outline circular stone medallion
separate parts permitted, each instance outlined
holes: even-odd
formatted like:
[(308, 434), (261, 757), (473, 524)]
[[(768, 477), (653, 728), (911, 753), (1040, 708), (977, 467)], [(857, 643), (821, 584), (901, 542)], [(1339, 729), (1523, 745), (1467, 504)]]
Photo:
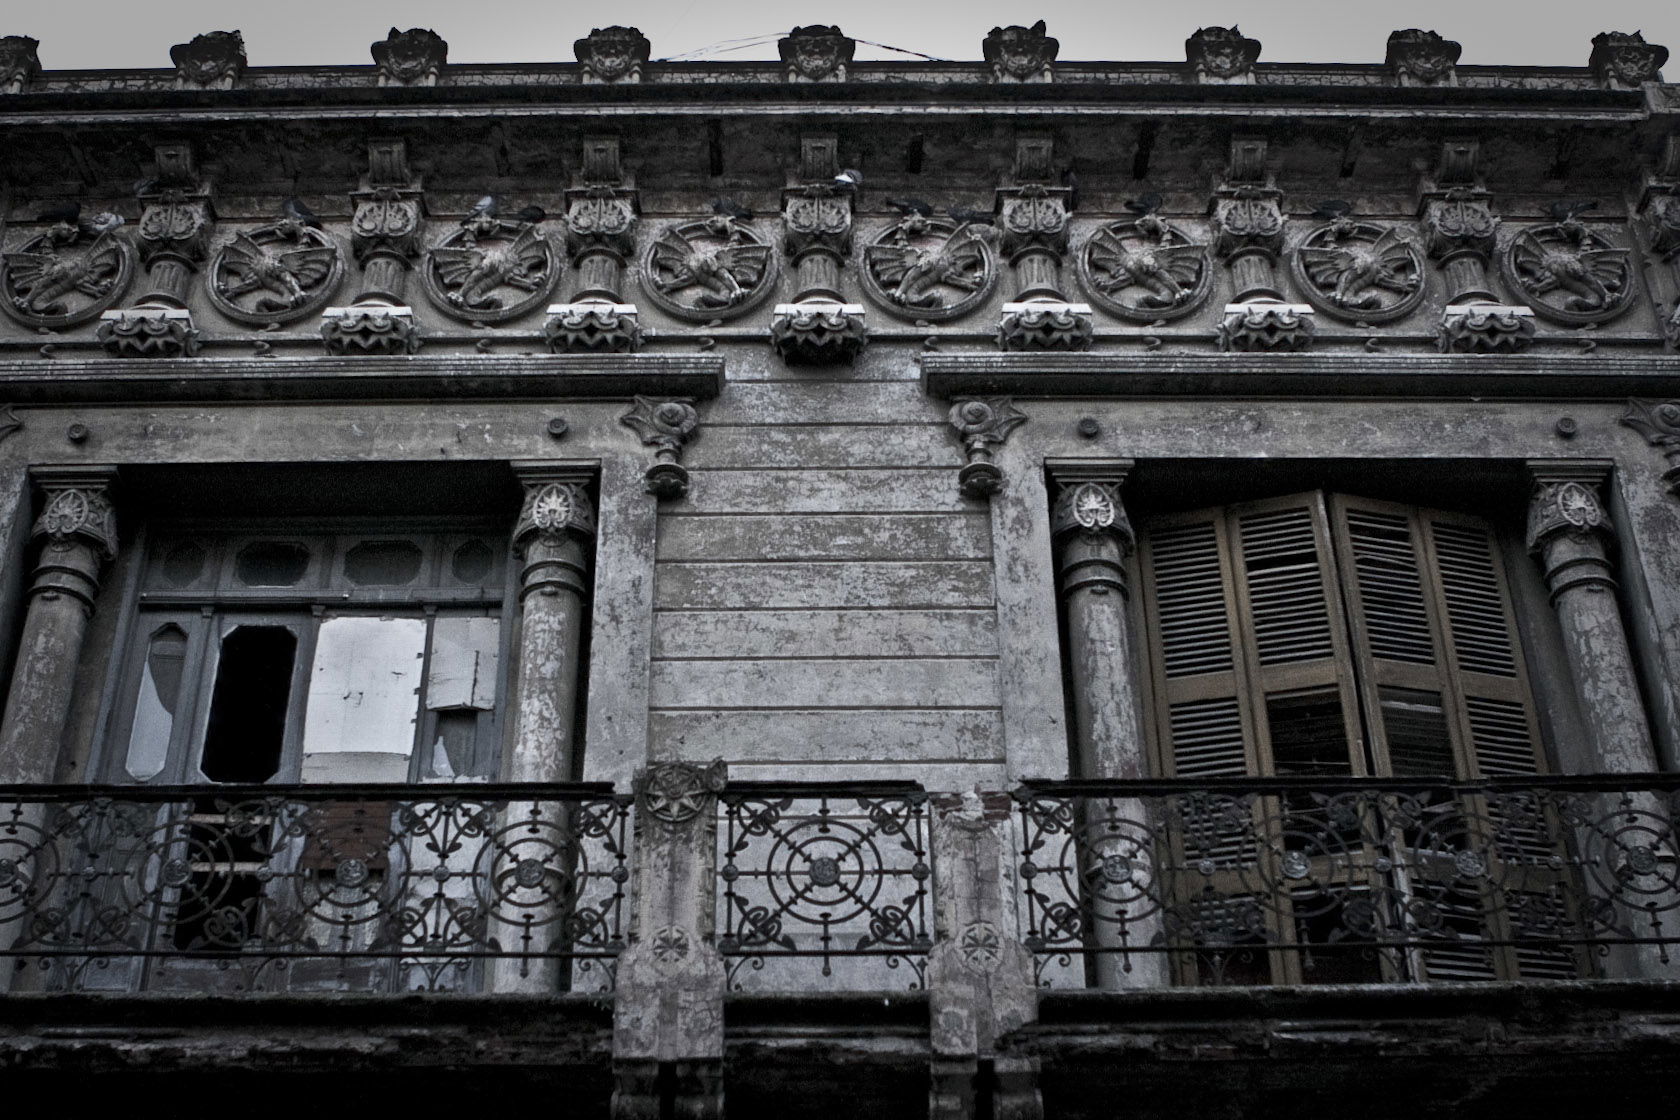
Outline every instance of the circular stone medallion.
[(975, 223), (959, 225), (949, 220), (911, 214), (889, 227), (864, 248), (861, 275), (864, 292), (875, 303), (899, 317), (933, 321), (954, 319), (975, 309), (987, 299), (998, 277), (991, 241), (998, 236), (993, 226)]
[(430, 301), (447, 314), (462, 321), (506, 322), (530, 311), (547, 301), (561, 270), (560, 257), (538, 224), (484, 216), (470, 219), (427, 251), (421, 269), (422, 285)]
[(320, 311), (335, 294), (345, 270), (343, 255), (335, 240), (321, 231), (296, 221), (286, 220), (238, 234), (218, 249), (208, 268), (207, 287), (210, 302), (225, 316), (244, 325), (259, 326), (291, 322)]
[(1114, 315), (1133, 322), (1148, 323), (1179, 318), (1196, 310), (1205, 300), (1211, 287), (1212, 270), (1206, 245), (1195, 241), (1180, 228), (1149, 213), (1136, 219), (1109, 224), (1094, 231), (1076, 257), (1080, 279), (1091, 301)]
[(59, 223), (0, 256), (0, 305), (16, 320), (31, 327), (53, 329), (73, 326), (92, 320), (114, 305), (125, 292), (135, 271), (134, 251), (110, 229), (100, 233), (72, 223)]
[(720, 216), (666, 227), (654, 241), (643, 258), (640, 280), (652, 303), (676, 317), (700, 322), (737, 317), (757, 307), (771, 293), (777, 273), (776, 257), (771, 245), (747, 222)]

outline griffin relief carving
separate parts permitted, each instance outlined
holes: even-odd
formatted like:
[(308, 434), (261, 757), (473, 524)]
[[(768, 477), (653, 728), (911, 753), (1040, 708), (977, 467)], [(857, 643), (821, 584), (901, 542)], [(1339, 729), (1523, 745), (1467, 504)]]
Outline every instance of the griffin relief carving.
[(429, 299), (442, 311), (468, 321), (502, 322), (516, 318), (545, 301), (560, 273), (559, 256), (542, 229), (540, 209), (530, 208), (511, 218), (499, 217), (494, 199), (486, 197), (460, 225), (427, 252), (422, 272), (423, 286)]
[(1500, 260), (1506, 279), (1541, 316), (1569, 326), (1606, 322), (1625, 311), (1633, 299), (1634, 270), (1628, 249), (1615, 246), (1581, 222), (1579, 215), (1596, 204), (1589, 201), (1558, 204), (1552, 208), (1559, 221), (1526, 229), (1514, 238)]
[(124, 219), (106, 212), (82, 221), (79, 207), (73, 204), (48, 214), (59, 218), (50, 227), (0, 257), (0, 291), (6, 311), (23, 324), (52, 330), (89, 321), (112, 306), (124, 293), (135, 271), (134, 251), (115, 235)]
[(1399, 320), (1416, 309), (1424, 297), (1424, 258), (1416, 243), (1395, 230), (1341, 213), (1310, 233), (1294, 252), (1292, 260), (1295, 279), (1310, 303), (1336, 317), (1375, 323)]
[(777, 268), (772, 246), (746, 222), (723, 214), (706, 219), (667, 227), (654, 241), (644, 258), (642, 280), (652, 302), (672, 314), (695, 322), (738, 316), (758, 305), (771, 291)]
[(1210, 289), (1212, 272), (1207, 244), (1192, 239), (1186, 232), (1151, 213), (1107, 225), (1093, 231), (1077, 258), (1081, 280), (1094, 303), (1123, 319), (1147, 323), (1177, 318), (1192, 312), (1204, 301)]
[(214, 254), (208, 272), (208, 291), (212, 304), (233, 321), (255, 326), (289, 322), (317, 311), (331, 299), (344, 274), (343, 256), (337, 243), (308, 219), (288, 214), (277, 222), (237, 234)]
[(911, 212), (879, 236), (864, 249), (863, 288), (870, 298), (892, 312), (925, 320), (950, 320), (973, 310), (989, 296), (998, 276), (991, 243), (999, 235), (993, 226), (977, 222), (959, 223)]

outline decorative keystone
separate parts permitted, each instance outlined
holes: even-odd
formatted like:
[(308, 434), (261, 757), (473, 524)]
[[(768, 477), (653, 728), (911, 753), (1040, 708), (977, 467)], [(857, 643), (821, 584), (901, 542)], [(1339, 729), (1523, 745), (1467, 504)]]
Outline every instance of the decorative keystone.
[(177, 85), (184, 88), (201, 88), (232, 89), (246, 68), (246, 54), (241, 32), (217, 31), (197, 35), (188, 43), (174, 45), (169, 52), (177, 71)]
[(422, 343), (420, 332), (413, 320), (412, 307), (368, 303), (345, 307), (329, 307), (323, 311), (321, 333), (328, 353), (335, 355), (366, 355), (399, 356), (415, 353)]
[(1622, 424), (1635, 430), (1652, 446), (1660, 449), (1669, 465), (1661, 477), (1671, 493), (1680, 498), (1680, 400), (1659, 401), (1630, 399), (1627, 410), (1621, 418)]
[(1392, 31), (1387, 42), (1386, 64), (1400, 86), (1457, 86), (1456, 65), (1462, 52), (1462, 44), (1443, 38), (1438, 32), (1413, 29)]
[(968, 498), (985, 498), (999, 491), (1004, 483), (1002, 473), (993, 460), (994, 449), (1004, 443), (1012, 431), (1026, 420), (1026, 416), (1014, 408), (1010, 397), (958, 400), (949, 410), (948, 419), (964, 447), (967, 463), (958, 474), (959, 491)]
[(705, 765), (687, 762), (655, 762), (635, 776), (633, 788), (638, 809), (649, 817), (669, 826), (681, 825), (709, 811), (727, 784), (727, 765), (720, 757)]
[(28, 36), (0, 36), (0, 93), (21, 93), (40, 75), (42, 70), (38, 56), (38, 40)]
[(992, 28), (982, 43), (983, 58), (991, 67), (996, 82), (1006, 83), (1049, 82), (1053, 80), (1053, 64), (1059, 51), (1059, 41), (1047, 35), (1045, 21), (1039, 20), (1029, 28), (1017, 25)]
[(378, 68), (380, 85), (435, 86), (447, 60), (448, 43), (433, 30), (418, 28), (401, 31), (392, 26), (385, 41), (375, 41), (369, 48)]
[(1091, 305), (1044, 299), (1004, 303), (997, 333), (998, 347), (1004, 351), (1082, 351), (1090, 348), (1094, 332)]
[(779, 56), (787, 68), (786, 77), (789, 82), (829, 82), (844, 81), (855, 52), (856, 41), (844, 35), (838, 26), (822, 25), (794, 27), (788, 35), (778, 41)]
[(644, 444), (655, 448), (656, 461), (644, 474), (646, 490), (661, 500), (684, 497), (689, 489), (689, 474), (679, 463), (684, 445), (694, 436), (698, 426), (698, 414), (687, 400), (656, 400), (638, 395), (632, 408), (620, 417), (621, 422), (635, 430)]
[(103, 312), (97, 338), (112, 356), (126, 358), (168, 358), (191, 357), (199, 352), (202, 337), (193, 323), (190, 310), (156, 305)]
[(1218, 331), (1218, 340), (1221, 351), (1254, 352), (1281, 352), (1304, 351), (1310, 348), (1314, 335), (1314, 310), (1311, 305), (1269, 301), (1227, 304)]
[(1607, 89), (1637, 89), (1647, 82), (1660, 81), (1660, 70), (1669, 58), (1669, 50), (1664, 46), (1646, 43), (1641, 33), (1603, 32), (1594, 36), (1588, 64), (1598, 82)]
[(820, 299), (812, 299), (775, 306), (770, 327), (771, 344), (776, 353), (789, 365), (821, 366), (852, 363), (867, 346), (868, 336), (863, 305)]
[(640, 349), (643, 338), (636, 306), (602, 299), (549, 305), (542, 333), (551, 351), (557, 353), (633, 353)]
[(1208, 27), (1197, 29), (1185, 42), (1187, 65), (1197, 81), (1206, 84), (1250, 84), (1254, 81), (1253, 68), (1261, 52), (1261, 41), (1243, 36), (1235, 26), (1230, 28)]
[(651, 43), (637, 28), (616, 25), (592, 30), (589, 35), (574, 42), (574, 51), (581, 68), (582, 81), (586, 84), (610, 84), (623, 81), (638, 82), (642, 80), (642, 66), (650, 59)]
[(1513, 353), (1526, 350), (1535, 338), (1534, 310), (1526, 306), (1475, 303), (1450, 305), (1444, 308), (1437, 337), (1438, 347), (1442, 353)]

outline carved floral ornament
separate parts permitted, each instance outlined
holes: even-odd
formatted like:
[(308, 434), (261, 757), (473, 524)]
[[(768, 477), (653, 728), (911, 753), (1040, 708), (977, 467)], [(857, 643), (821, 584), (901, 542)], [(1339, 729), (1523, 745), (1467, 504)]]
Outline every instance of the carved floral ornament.
[(778, 51), (782, 61), (789, 67), (790, 77), (812, 82), (844, 79), (855, 52), (855, 41), (844, 35), (838, 26), (824, 25), (794, 27), (787, 36), (778, 41)]
[(1119, 497), (1120, 483), (1090, 480), (1064, 487), (1058, 497), (1052, 515), (1052, 532), (1056, 534), (1078, 531), (1094, 535), (1117, 533), (1130, 539), (1131, 530)]
[(1663, 45), (1647, 43), (1639, 30), (1632, 33), (1603, 32), (1594, 36), (1588, 65), (1602, 82), (1629, 87), (1636, 87), (1659, 78), (1661, 69), (1669, 57), (1669, 50)]
[(428, 298), (441, 310), (458, 319), (491, 323), (511, 320), (546, 302), (562, 268), (558, 253), (538, 223), (477, 212), (428, 251), (420, 274)]
[(406, 85), (436, 80), (447, 61), (448, 43), (431, 29), (412, 28), (402, 32), (392, 26), (386, 40), (374, 42), (369, 49), (383, 81)]
[(1572, 215), (1559, 222), (1527, 228), (1514, 238), (1503, 253), (1500, 264), (1506, 280), (1540, 316), (1569, 326), (1606, 322), (1628, 309), (1634, 296), (1634, 270), (1628, 249), (1615, 246)]
[(358, 262), (364, 265), (373, 254), (380, 252), (393, 254), (405, 260), (411, 260), (420, 254), (421, 201), (416, 193), (392, 187), (379, 187), (371, 190), (357, 200), (351, 222), (352, 248)]
[(104, 487), (50, 487), (47, 492), (45, 506), (34, 526), (34, 533), (55, 545), (66, 545), (79, 536), (96, 545), (107, 560), (115, 558), (118, 539), (115, 510)]
[(211, 260), (207, 277), (208, 293), (213, 306), (234, 321), (253, 326), (287, 323), (320, 311), (336, 292), (345, 270), (342, 251), (334, 239), (320, 230), (290, 217), (238, 234), (219, 248)]
[(1560, 533), (1581, 536), (1612, 531), (1610, 523), (1594, 487), (1579, 481), (1541, 481), (1537, 486), (1529, 511), (1527, 541), (1530, 549), (1535, 549)]
[(634, 230), (637, 218), (635, 198), (631, 192), (617, 190), (609, 185), (595, 184), (573, 193), (569, 200), (564, 220), (569, 251), (574, 258), (587, 251), (604, 250), (627, 257), (634, 250)]
[(954, 319), (975, 309), (988, 298), (997, 280), (998, 271), (991, 243), (998, 235), (993, 225), (962, 223), (911, 213), (881, 233), (863, 250), (862, 287), (871, 301), (900, 316), (931, 321)]
[(722, 792), (727, 782), (727, 766), (720, 758), (707, 765), (682, 762), (655, 763), (637, 775), (634, 785), (636, 797), (641, 807), (650, 817), (668, 825), (679, 825), (692, 820), (708, 810), (718, 793)]
[(643, 257), (642, 283), (653, 303), (672, 314), (694, 322), (739, 316), (759, 305), (773, 289), (777, 266), (772, 246), (748, 223), (721, 215), (671, 226), (662, 231)]
[(528, 483), (519, 521), (515, 529), (514, 540), (520, 543), (533, 536), (554, 540), (570, 533), (589, 535), (595, 531), (594, 512), (587, 494), (579, 483), (550, 482)]
[(135, 271), (135, 251), (115, 233), (123, 219), (113, 214), (100, 214), (85, 220), (59, 221), (0, 257), (0, 303), (15, 320), (38, 329), (56, 329), (88, 322), (113, 306), (125, 294)]
[(1415, 242), (1390, 228), (1342, 215), (1310, 232), (1291, 256), (1295, 280), (1309, 302), (1330, 315), (1349, 320), (1376, 323), (1389, 322), (1405, 317), (1417, 308), (1425, 296), (1423, 255)]
[(1197, 309), (1205, 300), (1211, 287), (1212, 271), (1207, 244), (1194, 240), (1186, 231), (1150, 213), (1134, 219), (1105, 225), (1092, 233), (1077, 256), (1080, 279), (1093, 302), (1123, 319), (1146, 323), (1179, 318)]

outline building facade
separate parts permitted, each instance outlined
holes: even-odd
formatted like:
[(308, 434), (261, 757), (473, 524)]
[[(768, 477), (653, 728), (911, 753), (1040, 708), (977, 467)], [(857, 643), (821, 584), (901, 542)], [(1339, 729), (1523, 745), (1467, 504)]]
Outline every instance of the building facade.
[(238, 32), (201, 34), (151, 71), (43, 72), (27, 36), (0, 38), (0, 655), (8, 672), (0, 756), (0, 1068), (47, 1088), (73, 1073), (143, 1094), (171, 1084), (245, 1096), (306, 1084), (359, 1102), (546, 1105), (613, 1117), (832, 1115), (970, 1117), (1516, 1113), (1661, 1098), (1679, 1040), (1680, 846), (1680, 90), (1660, 80), (1667, 51), (1635, 34), (1597, 35), (1582, 68), (1460, 67), (1460, 46), (1430, 31), (1395, 31), (1382, 64), (1269, 64), (1237, 29), (1196, 30), (1180, 63), (1069, 63), (1042, 24), (992, 29), (976, 62), (859, 63), (838, 27), (794, 28), (773, 63), (661, 63), (635, 28), (592, 30), (567, 64), (456, 65), (434, 32), (393, 30), (366, 67), (248, 68)]

